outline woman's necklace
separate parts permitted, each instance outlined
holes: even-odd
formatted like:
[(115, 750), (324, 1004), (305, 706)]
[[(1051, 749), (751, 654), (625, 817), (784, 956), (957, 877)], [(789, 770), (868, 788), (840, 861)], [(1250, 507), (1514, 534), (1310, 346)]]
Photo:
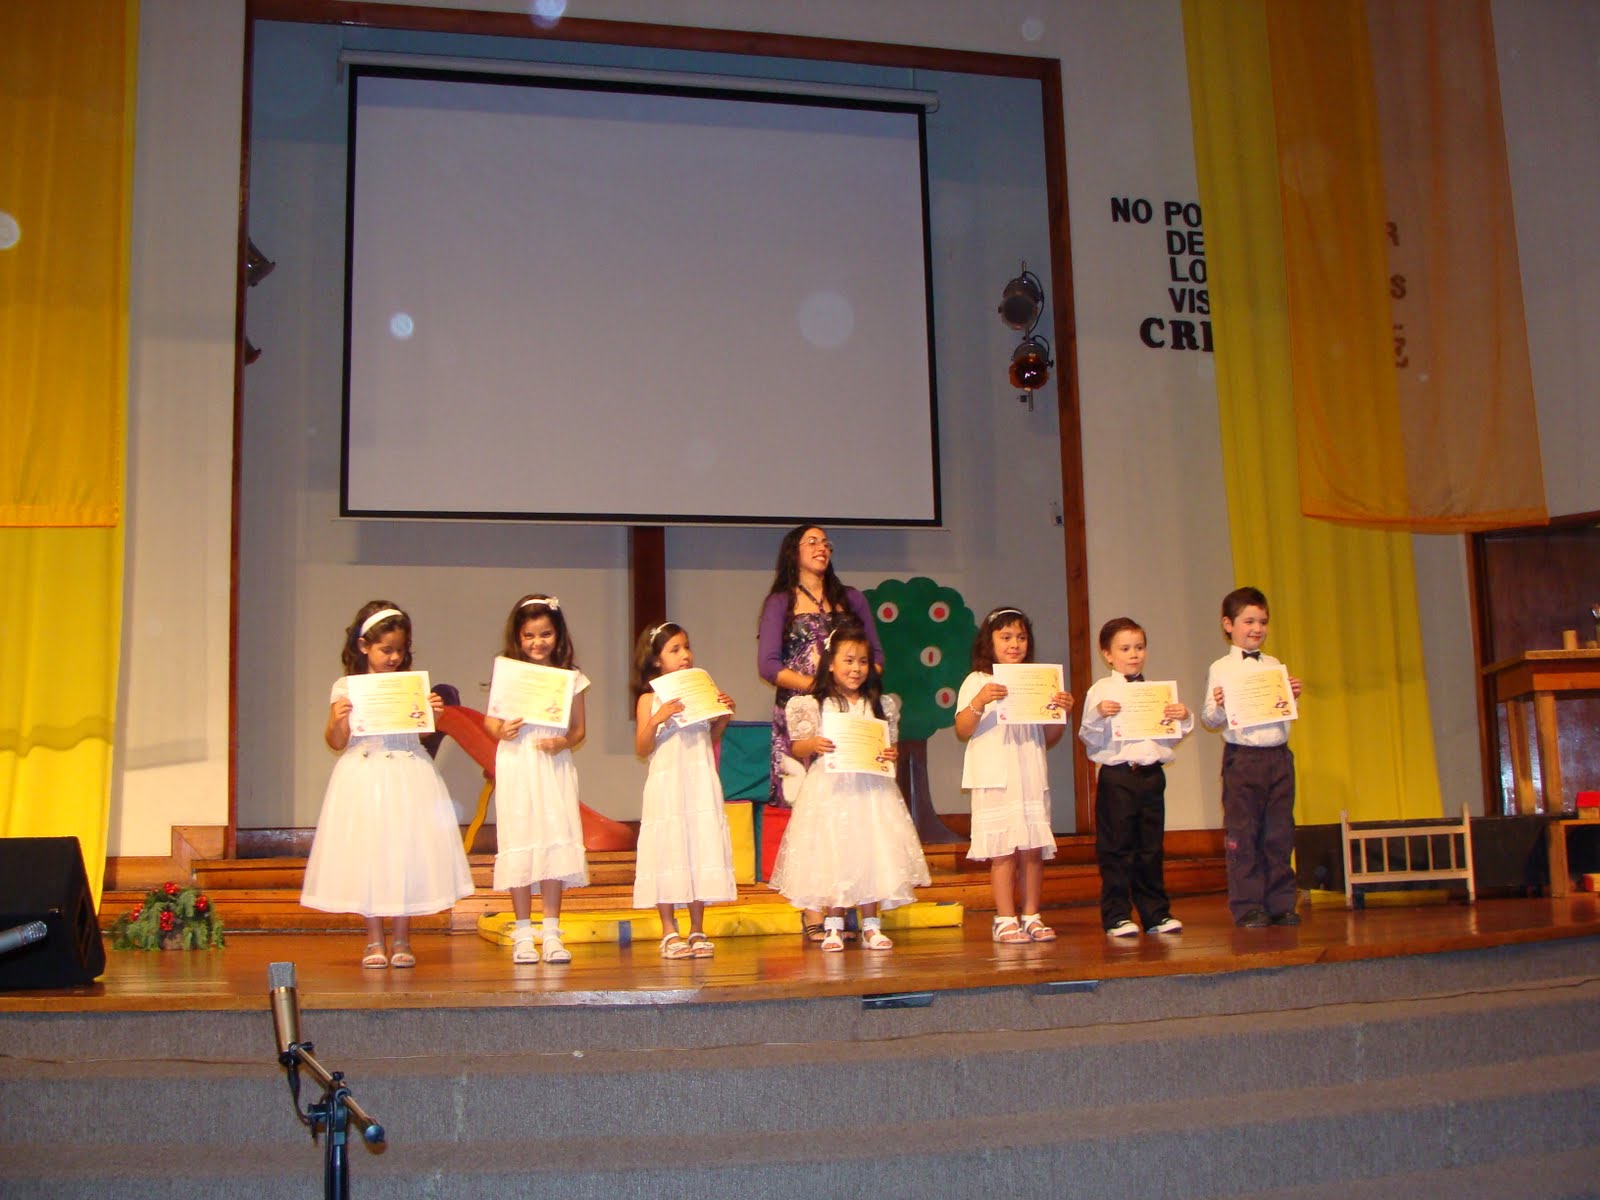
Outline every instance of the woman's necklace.
[(821, 599), (810, 590), (804, 583), (797, 580), (796, 585), (800, 591), (806, 595), (817, 608), (819, 612), (826, 612)]

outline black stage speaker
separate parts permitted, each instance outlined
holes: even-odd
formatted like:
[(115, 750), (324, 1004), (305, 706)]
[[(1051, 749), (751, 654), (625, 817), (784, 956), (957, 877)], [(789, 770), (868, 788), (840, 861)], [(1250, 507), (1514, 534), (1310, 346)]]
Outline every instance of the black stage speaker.
[(76, 837), (26, 838), (0, 838), (0, 933), (37, 921), (47, 925), (44, 939), (0, 955), (0, 991), (27, 988), (55, 988), (90, 983), (105, 970), (105, 951), (90, 894), (79, 843)]

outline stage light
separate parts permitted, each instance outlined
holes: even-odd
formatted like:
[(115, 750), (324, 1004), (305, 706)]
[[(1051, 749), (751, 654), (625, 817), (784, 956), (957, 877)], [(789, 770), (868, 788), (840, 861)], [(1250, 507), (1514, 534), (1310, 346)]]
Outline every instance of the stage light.
[(247, 252), (245, 264), (247, 285), (251, 287), (255, 286), (275, 269), (275, 262), (266, 258), (251, 240), (247, 239)]
[(1004, 323), (1013, 329), (1023, 332), (1024, 336), (1012, 355), (1008, 371), (1010, 385), (1022, 392), (1018, 399), (1033, 409), (1033, 393), (1048, 382), (1053, 363), (1049, 342), (1044, 337), (1033, 332), (1043, 313), (1044, 297), (1042, 284), (1027, 268), (1023, 260), (1020, 273), (1006, 284), (998, 311)]
[(1026, 398), (1031, 403), (1031, 393), (1048, 383), (1053, 362), (1049, 344), (1042, 336), (1030, 335), (1021, 342), (1013, 353), (1008, 374), (1012, 386), (1030, 394)]
[(1043, 310), (1044, 293), (1039, 280), (1028, 269), (1023, 261), (1021, 273), (1006, 284), (998, 310), (1003, 321), (1007, 326), (1015, 330), (1030, 332), (1038, 322)]

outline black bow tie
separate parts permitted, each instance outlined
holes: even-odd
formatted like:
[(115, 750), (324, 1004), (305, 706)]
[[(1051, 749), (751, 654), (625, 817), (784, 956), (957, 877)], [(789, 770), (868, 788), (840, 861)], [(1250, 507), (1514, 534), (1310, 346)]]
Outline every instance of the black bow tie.
[(1126, 682), (1142, 682), (1146, 679), (1142, 673), (1130, 674), (1125, 676)]
[(1242, 651), (1242, 656), (1247, 659), (1259, 661), (1261, 657), (1261, 653), (1258, 649), (1254, 651)]

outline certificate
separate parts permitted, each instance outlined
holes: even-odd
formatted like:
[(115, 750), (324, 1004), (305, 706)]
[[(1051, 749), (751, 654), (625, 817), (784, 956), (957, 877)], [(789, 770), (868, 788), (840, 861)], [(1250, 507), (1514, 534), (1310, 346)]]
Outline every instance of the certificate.
[(411, 733), (430, 733), (434, 731), (433, 710), (429, 699), (430, 683), (426, 670), (382, 673), (366, 673), (347, 677), (352, 710), (349, 719), (351, 734), (360, 736)]
[(577, 674), (575, 671), (550, 667), (499, 656), (494, 661), (487, 715), (503, 720), (521, 718), (525, 723), (562, 728), (568, 727)]
[(1145, 681), (1128, 683), (1117, 698), (1122, 709), (1112, 717), (1112, 737), (1119, 741), (1158, 740), (1182, 737), (1180, 721), (1164, 717), (1165, 706), (1178, 702), (1176, 681)]
[(733, 711), (718, 699), (718, 689), (707, 672), (699, 668), (688, 668), (660, 675), (649, 681), (649, 687), (663, 703), (679, 699), (684, 705), (684, 710), (671, 719), (679, 726), (688, 726), (729, 714)]
[(995, 681), (1007, 688), (1007, 695), (997, 702), (997, 720), (1002, 724), (1066, 724), (1066, 712), (1054, 703), (1055, 694), (1063, 690), (1063, 671), (1061, 664), (1016, 664), (996, 663), (993, 670)]
[(1241, 730), (1272, 723), (1297, 720), (1297, 706), (1290, 684), (1286, 667), (1280, 664), (1272, 667), (1235, 670), (1223, 681), (1224, 703), (1229, 729)]
[(859, 773), (893, 777), (895, 766), (881, 757), (889, 745), (887, 722), (874, 717), (824, 710), (821, 719), (821, 736), (834, 744), (835, 749), (824, 756), (826, 771), (832, 773)]

